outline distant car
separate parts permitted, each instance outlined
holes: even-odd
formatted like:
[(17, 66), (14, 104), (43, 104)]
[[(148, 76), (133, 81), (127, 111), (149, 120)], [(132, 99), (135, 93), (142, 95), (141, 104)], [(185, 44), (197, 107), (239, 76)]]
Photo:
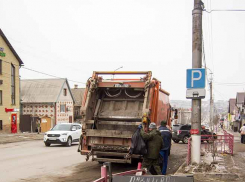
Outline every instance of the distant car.
[[(188, 144), (188, 139), (190, 138), (191, 134), (190, 135), (191, 125), (173, 125), (172, 135), (172, 139), (175, 143), (179, 143), (179, 141), (181, 141), (186, 144), (187, 142)], [(201, 130), (201, 135), (211, 135), (213, 134), (212, 133), (205, 129), (203, 130)], [(211, 138), (211, 136), (203, 136), (201, 137), (202, 141), (204, 141), (209, 142), (209, 138)], [(217, 137), (215, 133), (213, 135), (214, 135), (214, 139), (218, 138)]]
[(191, 135), (190, 134), (191, 125), (173, 125), (172, 134), (172, 139), (175, 143), (179, 143), (179, 141), (182, 141), (184, 143), (188, 143), (188, 140)]
[(44, 142), (45, 146), (49, 146), (52, 144), (60, 144), (65, 145), (69, 147), (71, 146), (73, 142), (79, 142), (79, 139), (82, 133), (82, 126), (81, 124), (73, 123), (60, 123), (62, 124), (58, 124), (55, 126), (49, 131), (45, 133), (44, 138)]
[[(212, 136), (212, 132), (209, 131), (209, 129), (205, 129), (201, 131), (201, 136), (202, 134), (201, 138), (203, 143), (205, 141), (209, 143), (210, 142), (212, 141), (210, 141), (212, 138), (211, 134)], [(216, 133), (213, 133), (213, 138), (216, 139), (217, 139), (217, 137)], [(204, 136), (207, 135), (209, 136)]]

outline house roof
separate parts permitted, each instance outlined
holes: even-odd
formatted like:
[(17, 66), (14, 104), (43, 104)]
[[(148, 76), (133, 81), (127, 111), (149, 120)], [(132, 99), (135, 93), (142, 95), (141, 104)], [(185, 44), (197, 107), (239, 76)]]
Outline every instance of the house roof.
[(9, 48), (12, 52), (16, 58), (19, 62), (20, 65), (23, 65), (24, 64), (20, 57), (19, 57), (17, 53), (12, 46), (7, 38), (4, 34), (2, 30), (0, 28), (0, 35), (4, 40), (8, 46)]
[(238, 108), (235, 106), (236, 102), (236, 100), (237, 99), (233, 98), (229, 100), (229, 111), (228, 112), (232, 114), (235, 114), (234, 111), (235, 110)]
[(245, 92), (238, 92), (237, 95), (236, 100), (236, 104), (240, 104), (244, 103), (245, 97)]
[(85, 90), (85, 88), (73, 88), (75, 89), (71, 89), (71, 91), (73, 95), (75, 102), (74, 106), (81, 106), (82, 105), (83, 97)]
[[(21, 80), (21, 103), (53, 103), (57, 102), (58, 99), (62, 90), (64, 84), (67, 83), (69, 91), (71, 92), (67, 79), (24, 79), (26, 80)], [(73, 101), (74, 101), (72, 94), (71, 94)]]

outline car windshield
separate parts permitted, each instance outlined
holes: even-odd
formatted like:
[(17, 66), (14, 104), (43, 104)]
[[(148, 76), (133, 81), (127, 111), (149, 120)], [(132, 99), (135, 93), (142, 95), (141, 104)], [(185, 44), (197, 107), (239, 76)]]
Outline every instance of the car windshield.
[(71, 129), (71, 125), (63, 124), (58, 124), (60, 125), (56, 125), (52, 130), (53, 131), (70, 131)]
[(191, 128), (191, 126), (189, 125), (185, 125), (181, 127), (181, 130), (190, 130)]

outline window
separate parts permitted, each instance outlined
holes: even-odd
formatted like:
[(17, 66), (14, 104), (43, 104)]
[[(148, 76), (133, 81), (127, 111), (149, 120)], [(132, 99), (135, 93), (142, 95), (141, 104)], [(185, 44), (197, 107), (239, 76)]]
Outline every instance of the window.
[(77, 129), (75, 125), (72, 126), (72, 131), (76, 130), (74, 131), (78, 130)]
[(0, 105), (2, 105), (2, 90), (0, 90)]
[(14, 65), (11, 64), (11, 101), (12, 105), (15, 105), (15, 69)]
[(191, 126), (187, 125), (185, 125), (181, 127), (181, 130), (190, 130), (191, 128)]
[(77, 125), (76, 126), (77, 130), (81, 129), (81, 126)]
[(67, 96), (67, 89), (66, 88), (62, 91), (64, 92), (64, 96)]
[(0, 130), (3, 130), (2, 121), (1, 119), (0, 122)]
[(53, 129), (52, 127), (52, 131), (70, 131), (71, 129), (71, 125), (69, 124), (57, 124)]
[(66, 112), (66, 105), (60, 105), (60, 112), (64, 112), (62, 113)]
[(2, 60), (0, 58), (0, 74), (2, 74)]
[(79, 110), (75, 110), (75, 115), (78, 116), (79, 114)]

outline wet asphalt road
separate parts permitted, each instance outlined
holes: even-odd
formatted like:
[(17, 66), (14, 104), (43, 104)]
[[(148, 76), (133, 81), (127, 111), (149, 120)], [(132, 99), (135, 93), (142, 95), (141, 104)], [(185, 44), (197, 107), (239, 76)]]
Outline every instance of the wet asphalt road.
[(3, 144), (0, 145), (0, 182), (24, 181), (27, 179), (35, 177), (42, 178), (42, 176), (50, 175), (54, 176), (59, 175), (64, 175), (72, 173), (72, 166), (79, 164), (85, 161), (84, 159), (85, 157), (80, 155), (77, 151), (77, 144), (70, 147), (67, 147), (59, 145), (54, 145), (50, 147), (45, 147), (43, 141), (39, 140), (37, 141), (31, 141)]
[[(67, 147), (58, 145), (54, 145), (50, 147), (45, 147), (42, 141), (29, 141), (25, 142), (22, 142), (7, 144), (0, 145), (0, 169), (1, 173), (0, 178), (0, 182), (9, 182), (16, 181), (33, 182), (31, 181), (40, 182), (65, 182), (69, 181), (76, 182), (89, 182), (100, 177), (100, 169), (101, 165), (96, 162), (85, 162), (85, 157), (80, 155), (77, 151), (77, 145), (73, 145), (72, 147)], [(174, 174), (186, 158), (187, 149), (187, 145), (180, 142), (179, 144), (173, 143), (167, 172), (169, 174)], [(127, 170), (136, 169), (137, 165), (113, 164), (113, 173), (123, 172)]]

